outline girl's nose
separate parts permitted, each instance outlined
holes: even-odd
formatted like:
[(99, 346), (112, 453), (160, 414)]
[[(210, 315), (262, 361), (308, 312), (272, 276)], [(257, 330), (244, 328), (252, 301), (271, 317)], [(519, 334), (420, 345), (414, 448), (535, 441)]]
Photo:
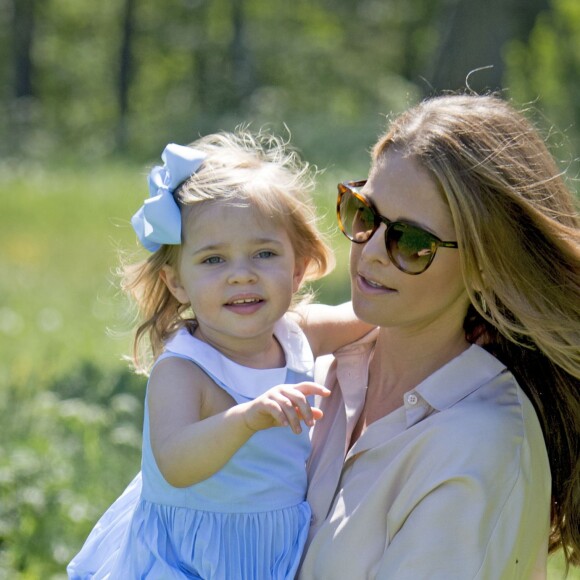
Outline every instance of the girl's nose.
[(251, 284), (256, 282), (258, 277), (255, 271), (252, 267), (252, 264), (245, 260), (242, 262), (234, 263), (231, 271), (228, 276), (228, 284)]

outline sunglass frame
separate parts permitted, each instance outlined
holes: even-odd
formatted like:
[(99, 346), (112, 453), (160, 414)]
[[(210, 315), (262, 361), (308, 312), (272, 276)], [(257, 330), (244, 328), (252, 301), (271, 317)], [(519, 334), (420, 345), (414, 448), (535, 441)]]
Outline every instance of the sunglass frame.
[[(395, 266), (401, 271), (410, 275), (417, 275), (425, 272), (432, 263), (439, 247), (458, 249), (458, 243), (453, 241), (443, 241), (435, 235), (417, 226), (400, 221), (393, 221), (380, 214), (372, 202), (357, 191), (355, 189), (361, 189), (367, 182), (367, 180), (359, 180), (343, 182), (338, 184), (337, 211), (337, 217), (339, 228), (344, 235), (352, 242), (358, 244), (365, 244), (376, 233), (382, 222), (386, 226), (384, 238), (385, 246), (389, 258)], [(432, 246), (432, 250), (429, 259), (421, 270), (417, 271), (411, 271), (407, 269), (399, 263), (398, 259), (394, 256), (389, 243), (389, 232), (394, 231), (392, 226), (402, 225), (408, 228), (410, 227), (420, 231), (431, 240)], [(346, 193), (352, 195), (371, 211), (374, 220), (373, 227), (368, 236), (365, 240), (357, 240), (348, 235), (341, 218), (341, 203), (343, 198)], [(394, 240), (394, 245), (398, 246), (398, 241)]]

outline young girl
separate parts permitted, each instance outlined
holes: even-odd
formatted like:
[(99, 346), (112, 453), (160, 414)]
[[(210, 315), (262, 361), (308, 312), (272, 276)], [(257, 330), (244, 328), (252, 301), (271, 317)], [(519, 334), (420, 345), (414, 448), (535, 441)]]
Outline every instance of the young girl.
[(310, 523), (310, 508), (305, 501), (306, 483), (305, 463), (310, 451), (308, 428), (322, 415), (308, 402), (311, 395), (327, 396), (328, 390), (311, 382), (314, 356), (333, 351), (369, 329), (356, 321), (349, 304), (338, 307), (313, 306), (287, 313), (304, 281), (319, 278), (330, 270), (332, 256), (316, 228), (312, 202), (306, 195), (311, 184), (308, 170), (279, 140), (241, 133), (210, 135), (187, 147), (169, 144), (162, 155), (165, 165), (152, 169), (149, 179), (151, 194), (131, 221), (141, 241), (152, 254), (147, 260), (125, 269), (124, 287), (138, 302), (144, 321), (136, 332), (134, 357), (138, 369), (146, 368), (141, 346), (148, 337), (154, 362), (147, 388), (143, 437), (142, 484), (139, 476), (102, 518), (68, 568), (70, 578), (134, 578), (275, 579), (294, 578)]

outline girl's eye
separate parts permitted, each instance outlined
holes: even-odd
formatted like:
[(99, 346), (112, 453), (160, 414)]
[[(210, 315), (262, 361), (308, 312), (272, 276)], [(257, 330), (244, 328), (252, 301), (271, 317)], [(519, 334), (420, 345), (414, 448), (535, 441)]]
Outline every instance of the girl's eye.
[(271, 251), (268, 250), (264, 250), (259, 252), (255, 255), (259, 258), (269, 258), (275, 256), (275, 253)]
[(209, 264), (218, 264), (223, 262), (223, 260), (221, 257), (217, 256), (211, 256), (205, 259), (204, 259), (202, 263)]

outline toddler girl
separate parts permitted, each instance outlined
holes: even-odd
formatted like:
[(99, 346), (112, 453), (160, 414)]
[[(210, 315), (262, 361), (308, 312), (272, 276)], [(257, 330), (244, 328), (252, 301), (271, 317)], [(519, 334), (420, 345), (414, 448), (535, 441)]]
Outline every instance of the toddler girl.
[(162, 155), (164, 167), (155, 167), (149, 175), (150, 196), (131, 221), (141, 242), (153, 254), (146, 260), (125, 269), (124, 287), (136, 300), (144, 321), (136, 330), (134, 358), (138, 369), (147, 369), (143, 346), (147, 338), (153, 363), (147, 388), (143, 437), (142, 472), (105, 514), (68, 568), (70, 578), (133, 578), (290, 579), (295, 575), (309, 527), (310, 509), (305, 500), (306, 480), (305, 463), (311, 449), (307, 429), (323, 414), (310, 403), (312, 395), (326, 396), (330, 391), (311, 382), (314, 356), (333, 351), (369, 330), (355, 319), (349, 304), (336, 307), (317, 305), (296, 307), (296, 297), (304, 282), (321, 277), (331, 269), (332, 256), (315, 225), (313, 205), (307, 194), (311, 184), (308, 168), (276, 138), (240, 133), (210, 135), (187, 147), (169, 144)]

